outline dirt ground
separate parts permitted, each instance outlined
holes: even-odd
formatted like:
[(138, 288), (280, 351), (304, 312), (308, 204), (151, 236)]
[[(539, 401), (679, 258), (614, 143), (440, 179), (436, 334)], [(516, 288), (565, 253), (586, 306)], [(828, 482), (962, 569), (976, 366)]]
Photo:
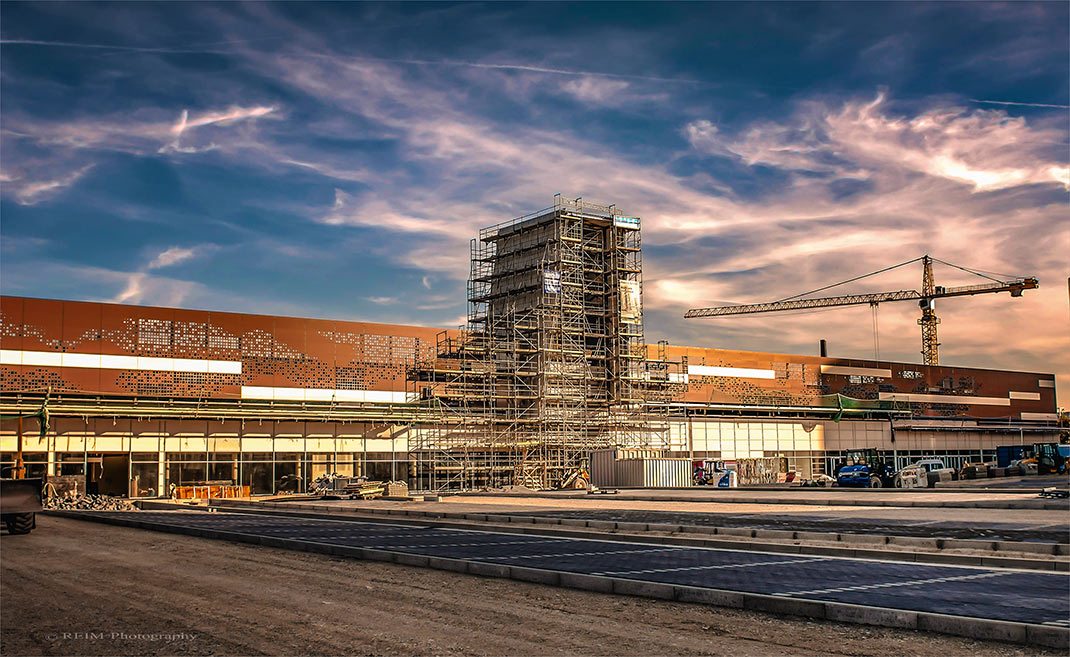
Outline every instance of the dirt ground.
[(37, 530), (27, 536), (0, 536), (0, 655), (241, 655), (280, 654), (413, 655), (727, 655), (734, 657), (812, 654), (941, 657), (956, 655), (1048, 655), (1032, 648), (896, 630), (789, 619), (750, 612), (592, 593), (373, 562), (366, 562), (131, 529), (52, 517), (39, 517)]

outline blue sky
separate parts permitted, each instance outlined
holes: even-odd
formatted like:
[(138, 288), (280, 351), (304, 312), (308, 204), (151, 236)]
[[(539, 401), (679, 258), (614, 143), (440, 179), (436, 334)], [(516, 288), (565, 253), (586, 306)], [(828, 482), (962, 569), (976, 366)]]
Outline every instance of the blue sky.
[[(730, 348), (812, 353), (823, 336), (835, 355), (872, 357), (874, 344), (870, 309), (721, 320), (682, 320), (689, 306), (774, 300), (930, 252), (941, 259), (990, 271), (1041, 277), (1041, 289), (1020, 299), (992, 295), (940, 304), (944, 363), (1056, 372), (1070, 386), (1070, 311), (1067, 307), (1070, 116), (1070, 7), (1067, 3), (459, 4), (7, 3), (0, 4), (0, 290), (12, 294), (444, 326), (462, 322), (469, 238), (485, 226), (549, 205), (555, 192), (613, 203), (644, 219), (647, 339)], [(917, 361), (919, 336), (912, 303), (879, 308), (881, 357)], [(917, 288), (921, 272), (916, 267), (856, 285), (854, 291)], [(976, 282), (948, 268), (936, 272), (945, 285)]]

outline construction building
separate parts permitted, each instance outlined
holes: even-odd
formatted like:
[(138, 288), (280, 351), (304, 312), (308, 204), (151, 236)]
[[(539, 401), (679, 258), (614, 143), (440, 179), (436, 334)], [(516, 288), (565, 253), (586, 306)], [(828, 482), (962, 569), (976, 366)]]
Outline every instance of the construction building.
[(467, 326), (457, 330), (0, 296), (0, 409), (6, 417), (37, 411), (47, 394), (48, 426), (42, 436), (34, 419), (6, 419), (0, 427), (0, 458), (6, 468), (21, 443), (29, 474), (84, 474), (97, 492), (149, 497), (166, 493), (170, 486), (207, 481), (240, 483), (261, 494), (306, 482), (325, 472), (408, 481), (411, 487), (432, 491), (512, 484), (551, 487), (584, 463), (593, 450), (610, 447), (648, 448), (679, 456), (728, 460), (781, 455), (803, 478), (827, 471), (846, 448), (873, 447), (893, 453), (900, 466), (922, 456), (942, 456), (950, 465), (991, 458), (997, 445), (1052, 441), (1058, 434), (1054, 375), (679, 346), (646, 341), (642, 308), (642, 258), (640, 220), (613, 207), (556, 197), (551, 208), (482, 230), (472, 242)]

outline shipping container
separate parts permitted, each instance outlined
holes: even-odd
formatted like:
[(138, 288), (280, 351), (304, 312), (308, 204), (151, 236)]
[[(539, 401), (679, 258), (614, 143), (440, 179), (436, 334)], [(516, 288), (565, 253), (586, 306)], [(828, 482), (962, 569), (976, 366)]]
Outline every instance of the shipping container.
[(616, 480), (616, 461), (625, 459), (661, 458), (665, 451), (657, 449), (611, 448), (591, 452), (589, 462), (589, 472), (592, 485), (600, 487), (609, 487), (620, 485)]
[(633, 459), (620, 459), (615, 462), (615, 485), (622, 487), (661, 487), (665, 488), (688, 487), (692, 486), (692, 465), (690, 459), (650, 458), (637, 458)]

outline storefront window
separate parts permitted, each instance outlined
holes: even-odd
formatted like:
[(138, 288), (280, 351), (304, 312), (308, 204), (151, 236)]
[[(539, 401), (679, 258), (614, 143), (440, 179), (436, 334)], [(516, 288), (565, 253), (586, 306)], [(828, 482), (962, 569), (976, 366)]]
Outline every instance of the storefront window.
[(305, 482), (301, 475), (301, 454), (297, 453), (275, 453), (274, 475), (276, 492), (303, 492), (307, 489)]
[(272, 453), (248, 453), (242, 455), (241, 473), (242, 471), (241, 484), (250, 486), (252, 494), (269, 494), (274, 492), (273, 477), (273, 465), (271, 461)]
[(135, 497), (155, 497), (159, 495), (159, 491), (156, 490), (158, 478), (158, 463), (133, 463), (131, 466), (131, 490)]
[(236, 481), (235, 463), (210, 463), (208, 466), (209, 470), (208, 477), (209, 481), (223, 485), (231, 485)]
[(81, 453), (57, 453), (58, 474), (66, 476), (75, 475), (86, 475), (85, 464), (85, 455)]
[[(177, 453), (167, 453), (167, 479), (166, 484), (169, 488), (172, 485), (180, 486), (203, 482), (207, 480), (207, 464), (203, 461), (204, 455)], [(187, 457), (200, 457), (201, 462), (194, 462)]]

